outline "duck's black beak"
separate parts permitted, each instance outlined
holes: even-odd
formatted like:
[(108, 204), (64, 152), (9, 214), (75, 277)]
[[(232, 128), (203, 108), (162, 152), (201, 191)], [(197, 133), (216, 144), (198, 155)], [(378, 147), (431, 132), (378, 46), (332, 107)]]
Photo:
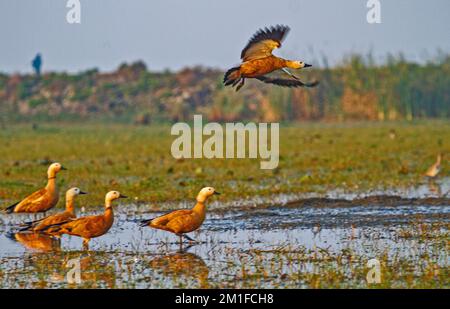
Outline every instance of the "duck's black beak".
[(62, 166), (61, 165), (61, 170), (68, 170), (66, 167)]
[(220, 195), (221, 193), (216, 191), (215, 190), (213, 194), (216, 195)]
[(121, 195), (120, 193), (119, 198), (127, 198), (129, 197), (122, 194)]
[(87, 192), (80, 191), (79, 194), (83, 195), (88, 194)]
[(305, 62), (304, 66), (305, 68), (308, 67), (312, 67), (312, 65), (310, 64), (306, 64)]

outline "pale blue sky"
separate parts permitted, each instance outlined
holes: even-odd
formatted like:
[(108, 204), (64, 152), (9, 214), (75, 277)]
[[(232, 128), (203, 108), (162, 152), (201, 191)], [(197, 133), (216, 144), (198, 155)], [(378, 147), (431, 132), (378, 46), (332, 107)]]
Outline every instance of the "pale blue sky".
[(96, 67), (103, 71), (114, 70), (120, 63), (142, 59), (152, 70), (173, 69), (199, 64), (212, 67), (225, 68), (239, 62), (239, 54), (251, 35), (260, 27), (280, 23), (289, 25), (292, 29), (283, 47), (276, 53), (285, 57), (313, 62), (324, 54), (332, 64), (351, 52), (366, 52), (371, 50), (378, 59), (389, 53), (403, 52), (409, 60), (419, 61), (436, 54), (438, 48), (450, 54), (450, 0), (381, 0), (382, 24), (371, 25), (366, 22), (367, 0), (246, 0), (228, 0), (224, 1), (204, 0), (81, 0), (82, 9), (81, 24), (67, 24), (66, 19), (66, 0), (0, 0), (0, 72), (31, 72), (30, 61), (38, 51), (43, 54), (43, 71), (78, 71)]

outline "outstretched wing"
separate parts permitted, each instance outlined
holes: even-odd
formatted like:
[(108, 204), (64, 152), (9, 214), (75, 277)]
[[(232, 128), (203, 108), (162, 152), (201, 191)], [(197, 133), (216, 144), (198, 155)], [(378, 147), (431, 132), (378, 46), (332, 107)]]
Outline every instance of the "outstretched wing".
[(283, 78), (273, 78), (269, 77), (266, 75), (262, 76), (255, 77), (259, 80), (265, 83), (275, 84), (276, 85), (284, 87), (314, 87), (318, 85), (320, 81), (315, 81), (311, 83), (304, 83), (299, 80), (295, 79)]
[(273, 50), (277, 48), (281, 47), (281, 43), (289, 31), (291, 29), (287, 26), (282, 25), (272, 26), (273, 27), (258, 30), (252, 37), (244, 48), (241, 53), (241, 58), (244, 62), (246, 61), (258, 59), (270, 56)]

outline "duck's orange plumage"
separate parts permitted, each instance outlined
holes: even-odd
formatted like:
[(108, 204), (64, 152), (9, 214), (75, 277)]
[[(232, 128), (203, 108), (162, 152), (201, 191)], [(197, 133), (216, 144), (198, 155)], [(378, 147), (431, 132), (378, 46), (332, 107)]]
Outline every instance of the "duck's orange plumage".
[(49, 166), (47, 173), (48, 179), (46, 187), (39, 190), (33, 193), (21, 201), (14, 204), (6, 208), (6, 213), (36, 213), (45, 212), (50, 209), (54, 207), (57, 203), (59, 199), (59, 194), (58, 189), (56, 183), (56, 176), (58, 172), (66, 169), (59, 163), (54, 163)]
[[(283, 40), (289, 31), (289, 27), (281, 25), (277, 26), (258, 30), (248, 43), (241, 53), (242, 62), (240, 66), (232, 68), (225, 73), (224, 80), (225, 85), (236, 86), (236, 92), (243, 86), (246, 78), (255, 78), (267, 83), (275, 84), (280, 86), (291, 87), (315, 87), (319, 82), (307, 83), (303, 83), (285, 68), (299, 69), (311, 66), (301, 61), (293, 61), (274, 56), (272, 53), (273, 50), (280, 47)], [(282, 78), (272, 77), (267, 75), (277, 70), (282, 70), (291, 78)]]
[(76, 195), (83, 194), (87, 194), (76, 187), (69, 189), (66, 193), (66, 208), (64, 212), (57, 213), (35, 221), (24, 223), (25, 227), (19, 231), (29, 231), (31, 230), (35, 232), (39, 232), (46, 231), (49, 226), (61, 223), (66, 222), (71, 219), (75, 219), (76, 217), (74, 206), (74, 199)]
[(437, 157), (436, 162), (431, 166), (427, 170), (425, 175), (431, 178), (435, 178), (439, 173), (441, 168), (441, 154), (438, 154)]
[(76, 236), (83, 238), (83, 245), (87, 247), (90, 239), (101, 236), (107, 233), (112, 226), (114, 221), (114, 216), (112, 208), (112, 201), (119, 198), (127, 198), (118, 191), (111, 191), (106, 194), (105, 201), (105, 210), (104, 214), (98, 215), (88, 216), (60, 223), (56, 225), (49, 226), (46, 230), (53, 235), (58, 237), (65, 234)]
[(141, 226), (146, 226), (171, 232), (179, 236), (181, 244), (183, 236), (190, 240), (193, 240), (184, 234), (197, 230), (202, 224), (206, 215), (206, 208), (205, 203), (207, 198), (215, 194), (220, 194), (211, 187), (206, 187), (201, 190), (197, 196), (197, 204), (191, 209), (177, 210), (153, 219), (141, 221)]

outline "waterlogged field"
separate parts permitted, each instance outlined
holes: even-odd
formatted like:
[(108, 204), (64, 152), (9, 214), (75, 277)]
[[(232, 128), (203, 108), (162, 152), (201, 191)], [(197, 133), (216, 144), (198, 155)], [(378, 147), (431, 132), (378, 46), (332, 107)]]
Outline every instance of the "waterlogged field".
[[(116, 221), (109, 233), (102, 237), (91, 241), (90, 252), (80, 251), (81, 239), (65, 237), (60, 244), (47, 237), (14, 233), (11, 220), (2, 216), (0, 243), (0, 279), (3, 287), (28, 288), (80, 287), (107, 288), (262, 288), (342, 288), (346, 287), (373, 288), (449, 288), (448, 251), (450, 209), (447, 205), (343, 206), (322, 206), (313, 204), (309, 206), (287, 206), (275, 205), (269, 208), (241, 211), (212, 211), (200, 231), (191, 235), (198, 243), (190, 247), (186, 243), (182, 249), (178, 244), (178, 237), (160, 231), (139, 227), (135, 220), (160, 214), (142, 212), (140, 207), (128, 205), (121, 208), (116, 215)], [(377, 259), (380, 264), (380, 283), (368, 283), (366, 277), (371, 268), (367, 264), (370, 259)], [(79, 283), (69, 283), (67, 277), (69, 271), (75, 265), (69, 263), (79, 263), (80, 279)]]
[(116, 189), (133, 198), (133, 202), (146, 204), (151, 210), (158, 210), (171, 201), (176, 202), (195, 198), (200, 188), (206, 185), (211, 186), (224, 193), (220, 198), (220, 202), (238, 202), (250, 201), (251, 206), (281, 197), (296, 200), (298, 196), (325, 196), (329, 194), (361, 194), (405, 190), (427, 183), (423, 176), (428, 166), (435, 162), (438, 153), (444, 153), (442, 179), (450, 175), (446, 165), (446, 153), (450, 153), (450, 123), (446, 120), (412, 123), (310, 124), (280, 128), (280, 160), (278, 168), (271, 170), (260, 170), (260, 159), (174, 159), (170, 153), (171, 145), (175, 137), (170, 135), (170, 127), (148, 127), (125, 125), (75, 125), (69, 124), (32, 126), (28, 125), (7, 126), (0, 129), (0, 205), (14, 202), (45, 184), (47, 167), (51, 161), (59, 161), (70, 170), (58, 174), (58, 182), (63, 190), (73, 185), (91, 193), (78, 201), (81, 206), (92, 207), (101, 205), (107, 190)]
[[(79, 215), (101, 212), (104, 193), (115, 188), (132, 198), (117, 202), (114, 225), (107, 235), (91, 240), (90, 251), (81, 251), (81, 239), (66, 236), (59, 242), (41, 235), (17, 233), (19, 223), (29, 219), (28, 215), (0, 215), (0, 287), (74, 287), (156, 288), (160, 287), (245, 288), (329, 288), (333, 287), (386, 288), (450, 288), (448, 267), (450, 208), (450, 180), (445, 156), (450, 150), (450, 126), (448, 122), (430, 121), (416, 123), (316, 124), (282, 127), (280, 131), (280, 166), (274, 170), (259, 170), (259, 160), (240, 159), (228, 160), (187, 159), (177, 160), (170, 155), (171, 142), (170, 126), (146, 127), (119, 125), (20, 125), (8, 126), (0, 131), (0, 206), (6, 206), (45, 184), (45, 172), (50, 161), (59, 161), (70, 169), (57, 175), (62, 191), (72, 186), (77, 186), (90, 193), (75, 200)], [(177, 237), (167, 233), (138, 226), (138, 221), (156, 216), (170, 209), (191, 207), (199, 189), (205, 185), (213, 186), (223, 194), (209, 200), (207, 219), (200, 230), (189, 235), (198, 241), (195, 245), (179, 247)], [(424, 178), (423, 173), (434, 161), (438, 153), (444, 154), (441, 175), (432, 182)], [(372, 258), (380, 262), (380, 283), (368, 283), (366, 277), (371, 268), (367, 264)], [(75, 264), (80, 266), (80, 282), (68, 283), (67, 274)], [(57, 208), (64, 207), (61, 200)]]

